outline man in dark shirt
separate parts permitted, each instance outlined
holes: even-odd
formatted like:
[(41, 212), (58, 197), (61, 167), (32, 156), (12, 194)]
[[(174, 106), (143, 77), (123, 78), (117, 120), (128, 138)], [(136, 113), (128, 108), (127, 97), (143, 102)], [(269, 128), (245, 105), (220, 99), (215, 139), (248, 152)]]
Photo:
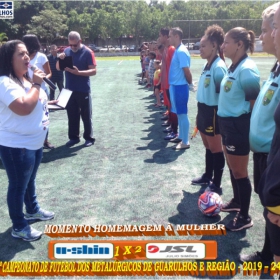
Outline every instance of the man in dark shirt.
[[(80, 118), (82, 119), (84, 126), (83, 138), (85, 139), (84, 147), (89, 147), (94, 144), (95, 138), (93, 138), (92, 115), (92, 107), (90, 89), (90, 76), (96, 75), (96, 60), (93, 52), (83, 44), (79, 33), (75, 31), (71, 31), (68, 36), (69, 47), (65, 49), (63, 53), (59, 54), (58, 58), (63, 59), (67, 56), (71, 56), (73, 60), (73, 69), (66, 67), (65, 72), (66, 84), (65, 88), (71, 90), (72, 94), (66, 107), (68, 118), (68, 133), (69, 141), (65, 144), (68, 148), (80, 142)], [(60, 69), (57, 61), (56, 68)]]
[[(51, 78), (49, 79), (55, 84), (57, 84), (60, 92), (63, 88), (64, 87), (63, 82), (64, 80), (63, 71), (60, 71), (56, 69), (56, 63), (58, 59), (57, 56), (57, 46), (55, 45), (51, 45), (50, 48), (50, 54), (46, 57), (48, 58), (52, 74)], [(50, 100), (54, 100), (55, 98), (55, 92), (54, 90), (50, 88)]]

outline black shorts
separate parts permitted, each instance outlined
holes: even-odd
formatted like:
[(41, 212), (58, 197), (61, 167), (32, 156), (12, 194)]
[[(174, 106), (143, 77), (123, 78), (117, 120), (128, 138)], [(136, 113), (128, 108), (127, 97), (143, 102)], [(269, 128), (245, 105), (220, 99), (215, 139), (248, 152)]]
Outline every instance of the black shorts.
[(159, 89), (161, 89), (161, 84), (160, 84), (156, 86), (154, 86), (154, 90), (157, 89), (161, 90)]
[(197, 107), (198, 105), (197, 122), (197, 127), (200, 132), (208, 136), (214, 136), (221, 133), (220, 132), (218, 122), (218, 118), (217, 114), (218, 106), (209, 106), (203, 103), (198, 102)]
[(264, 172), (267, 166), (267, 162), (268, 154), (266, 153), (253, 153), (253, 171), (254, 187), (254, 191), (258, 194), (261, 190), (258, 189), (260, 180), (262, 175)]
[(244, 156), (244, 155), (248, 155), (250, 151), (249, 136), (250, 122), (250, 118), (251, 114), (249, 112), (248, 114), (244, 114), (238, 117), (218, 117), (219, 127), (222, 138), (222, 142), (225, 147), (226, 145), (226, 150), (228, 154)]
[(269, 236), (270, 244), (271, 248), (270, 249), (273, 254), (277, 256), (280, 256), (280, 237), (279, 239), (280, 233), (280, 227), (270, 222), (270, 221), (267, 217), (268, 211), (265, 207), (263, 213), (266, 223), (266, 228)]

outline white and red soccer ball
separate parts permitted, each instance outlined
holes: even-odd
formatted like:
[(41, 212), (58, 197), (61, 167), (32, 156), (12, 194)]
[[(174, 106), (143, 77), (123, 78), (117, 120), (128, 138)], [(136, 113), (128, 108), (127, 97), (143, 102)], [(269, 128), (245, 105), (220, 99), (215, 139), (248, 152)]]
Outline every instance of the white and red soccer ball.
[(198, 206), (200, 210), (204, 215), (209, 216), (215, 216), (219, 214), (221, 210), (222, 204), (222, 200), (221, 198), (217, 193), (213, 192), (203, 192), (205, 193), (201, 194), (198, 200)]

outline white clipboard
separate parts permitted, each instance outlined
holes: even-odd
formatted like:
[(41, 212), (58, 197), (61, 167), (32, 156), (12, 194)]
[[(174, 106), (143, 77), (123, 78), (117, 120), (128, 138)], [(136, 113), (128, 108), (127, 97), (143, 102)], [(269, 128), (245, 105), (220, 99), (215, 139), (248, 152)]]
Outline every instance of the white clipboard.
[(65, 109), (66, 106), (71, 96), (72, 93), (73, 92), (67, 89), (63, 88), (60, 93), (57, 99), (58, 101), (58, 103), (54, 104), (48, 104), (48, 109), (51, 110), (61, 110)]

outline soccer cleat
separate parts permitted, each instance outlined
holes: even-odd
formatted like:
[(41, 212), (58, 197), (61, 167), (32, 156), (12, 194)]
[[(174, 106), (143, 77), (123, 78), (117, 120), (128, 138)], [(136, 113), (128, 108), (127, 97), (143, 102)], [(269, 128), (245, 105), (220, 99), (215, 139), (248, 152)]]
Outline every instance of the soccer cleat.
[(171, 126), (167, 127), (163, 130), (163, 132), (168, 133), (172, 132), (172, 130)]
[(253, 221), (252, 221), (250, 216), (249, 216), (246, 218), (239, 213), (237, 213), (236, 217), (225, 226), (229, 231), (238, 231), (243, 229), (248, 228), (253, 226)]
[(248, 255), (244, 254), (240, 254), (239, 257), (239, 259), (241, 263), (245, 262), (250, 263), (256, 263), (260, 262), (264, 265), (262, 266), (270, 266), (273, 261), (273, 257), (272, 256), (270, 260), (265, 260), (262, 256), (260, 252), (257, 251), (253, 253)]
[(221, 211), (224, 212), (230, 212), (235, 211), (239, 212), (240, 210), (240, 205), (233, 200), (235, 199), (232, 199), (228, 202), (223, 204), (221, 208)]
[(168, 120), (168, 115), (163, 115), (165, 116), (161, 117), (161, 120)]
[(177, 135), (175, 133), (171, 132), (166, 136), (165, 135), (164, 140), (170, 140), (176, 138)]
[(168, 120), (165, 121), (160, 125), (165, 126), (170, 126), (170, 122), (169, 124)]
[(222, 189), (221, 187), (217, 187), (214, 183), (210, 183), (209, 186), (205, 189), (205, 193), (206, 191), (213, 192), (214, 192), (220, 195), (222, 194)]
[(33, 228), (29, 225), (28, 225), (20, 231), (15, 231), (13, 228), (11, 235), (15, 238), (23, 239), (25, 241), (30, 241), (28, 242), (34, 241), (39, 239), (43, 233), (42, 232), (37, 230)]
[(179, 138), (177, 133), (176, 136), (176, 137), (170, 140), (168, 140), (172, 143), (179, 143), (183, 140)]
[(204, 174), (200, 177), (196, 178), (191, 181), (192, 185), (201, 185), (206, 184), (207, 186), (210, 182), (210, 179), (206, 177), (206, 175)]
[(28, 220), (50, 220), (54, 218), (54, 212), (47, 211), (41, 208), (40, 208), (37, 213), (33, 214), (26, 213), (25, 215), (25, 219)]

